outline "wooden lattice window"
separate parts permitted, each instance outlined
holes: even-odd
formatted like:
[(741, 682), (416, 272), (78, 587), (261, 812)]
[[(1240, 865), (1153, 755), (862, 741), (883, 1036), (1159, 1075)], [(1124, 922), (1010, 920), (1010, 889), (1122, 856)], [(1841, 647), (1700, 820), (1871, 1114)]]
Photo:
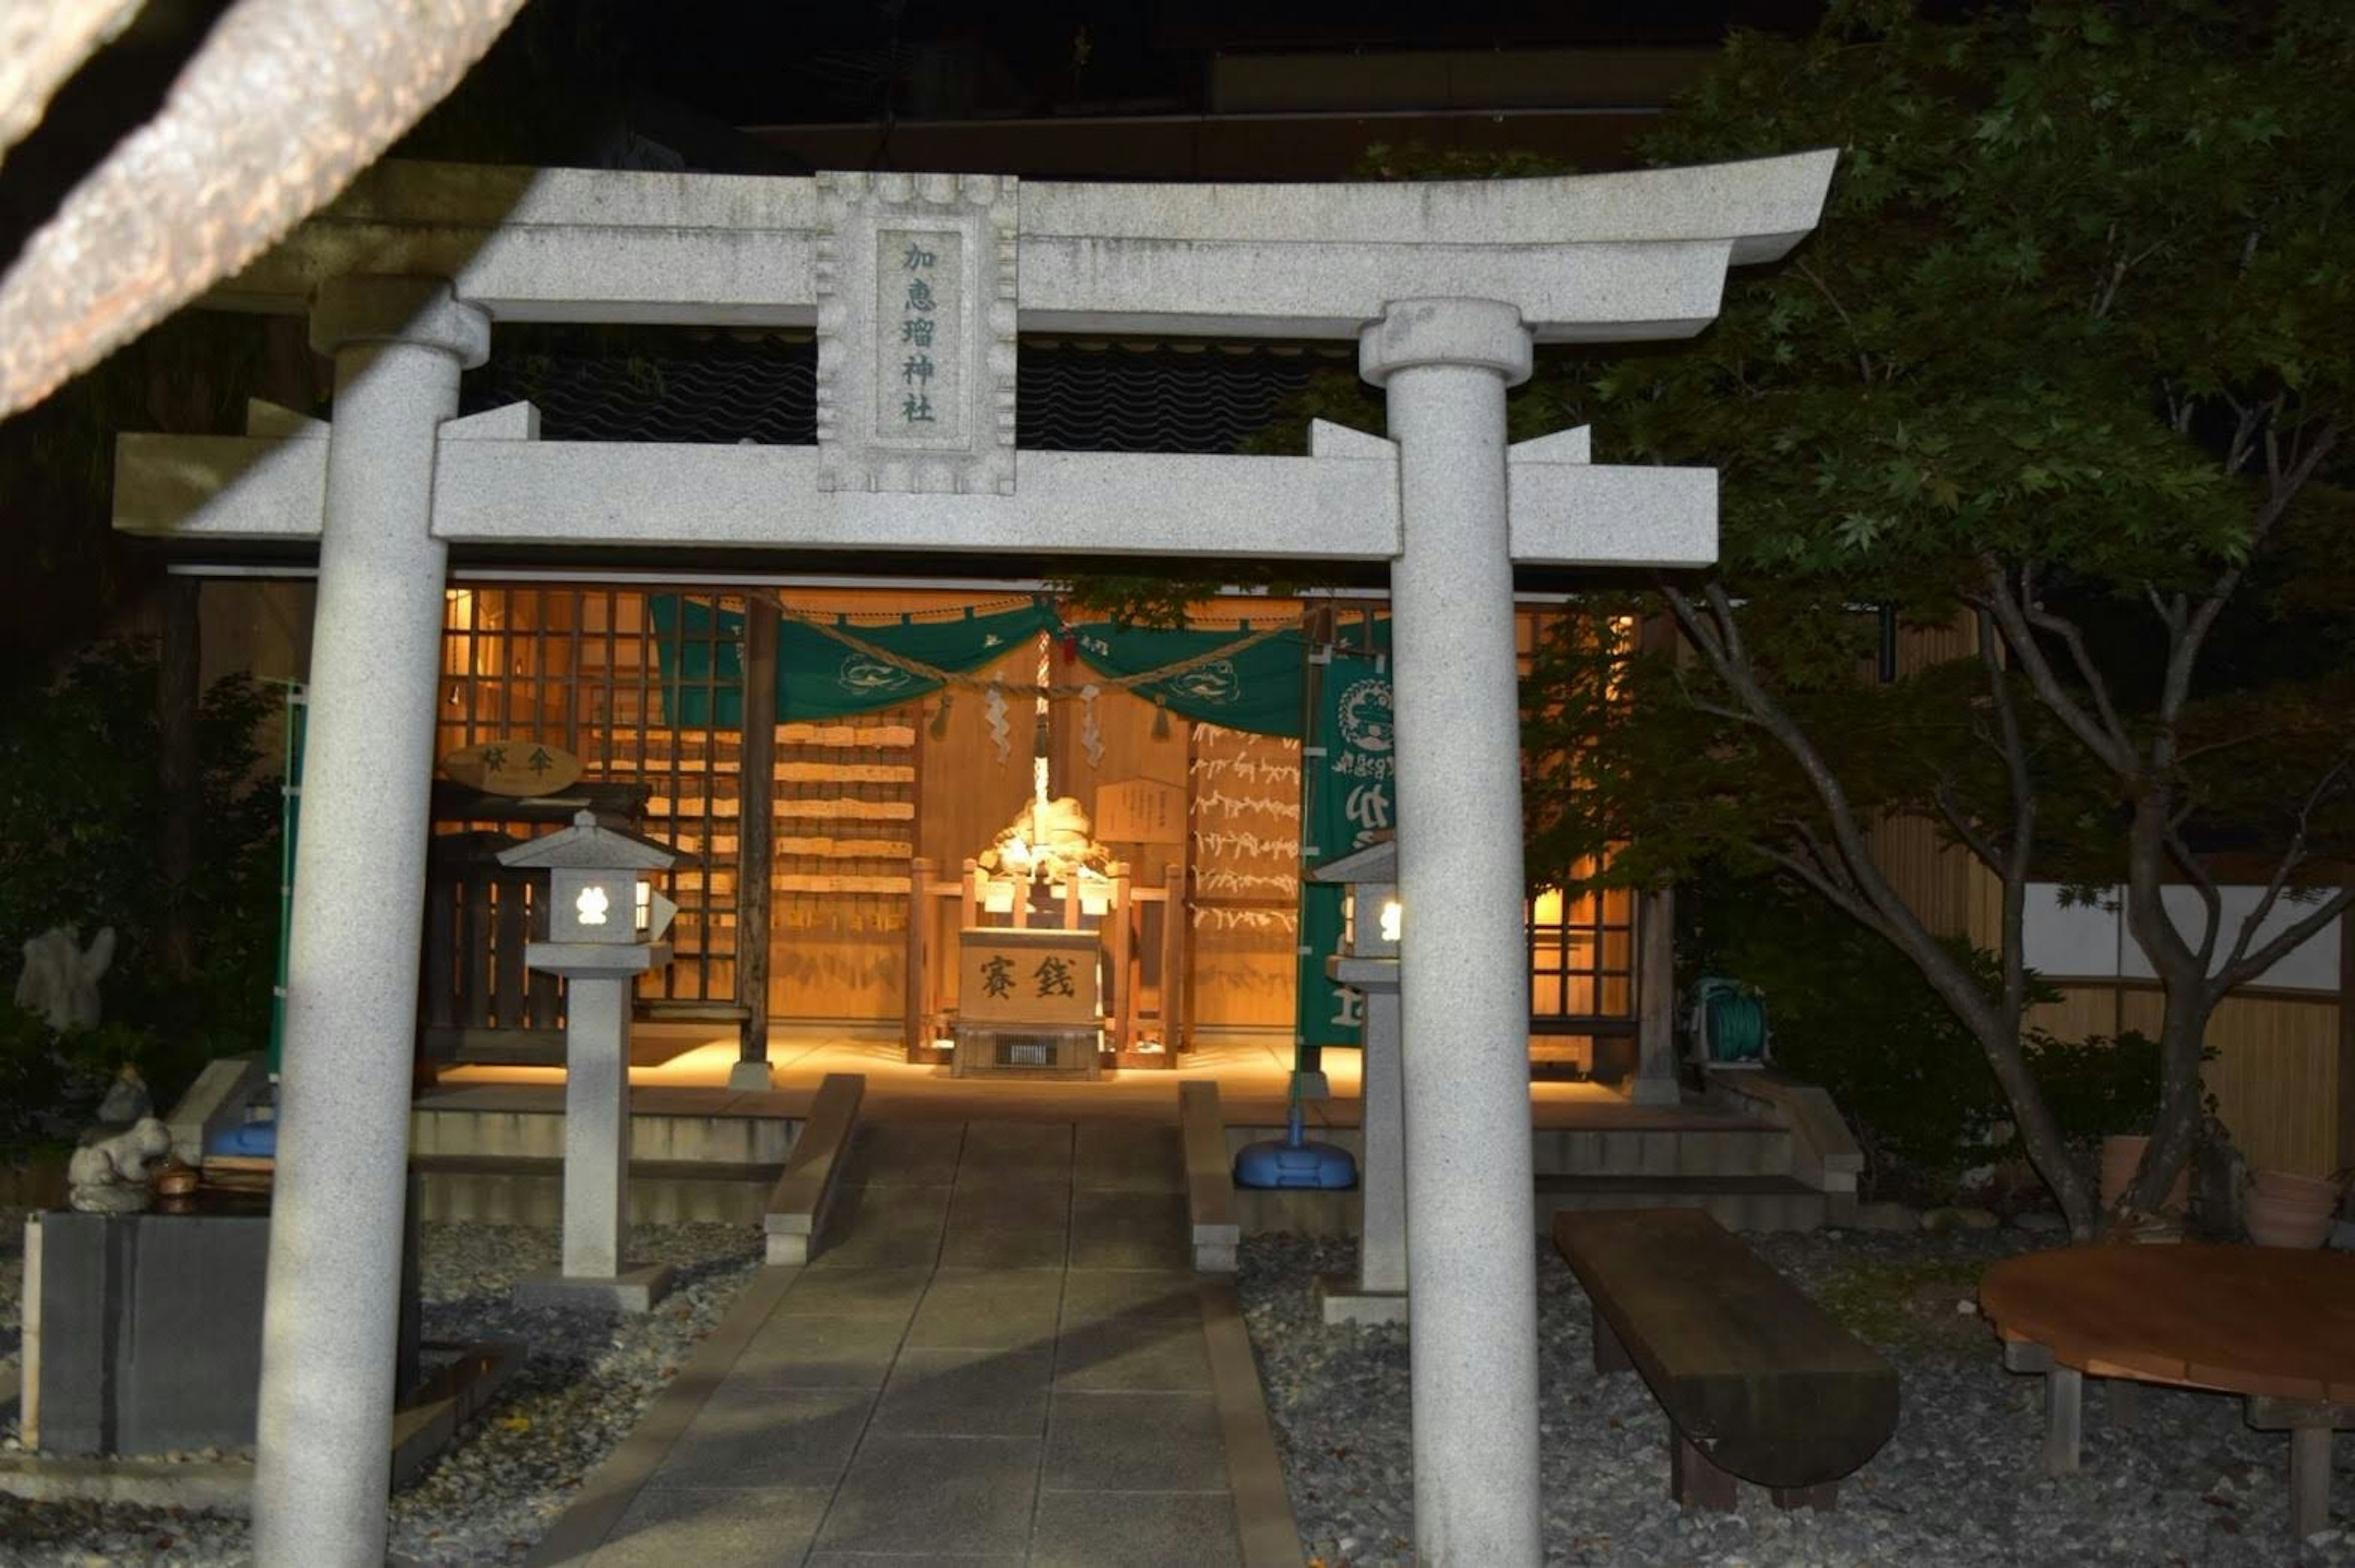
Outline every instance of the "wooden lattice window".
[[(724, 1005), (734, 1000), (741, 736), (736, 727), (734, 659), (721, 659), (715, 617), (673, 634), (675, 645), (661, 649), (644, 591), (482, 584), (448, 591), (437, 755), (486, 740), (534, 741), (560, 746), (582, 760), (584, 783), (645, 785), (650, 793), (643, 831), (676, 850), (679, 860), (663, 881), (680, 912), (672, 931), (673, 964), (641, 982), (641, 1000)], [(493, 830), (519, 836), (544, 829), (496, 821), (441, 821), (436, 831)], [(685, 595), (732, 613), (744, 609), (741, 595), (683, 591)], [(677, 701), (668, 699), (666, 669), (677, 688)]]

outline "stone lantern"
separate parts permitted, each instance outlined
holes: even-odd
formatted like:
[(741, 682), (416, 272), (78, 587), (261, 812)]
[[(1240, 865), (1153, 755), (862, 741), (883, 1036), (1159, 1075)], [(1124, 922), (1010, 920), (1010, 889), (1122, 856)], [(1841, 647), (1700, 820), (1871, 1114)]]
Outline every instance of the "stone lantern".
[(1350, 903), (1349, 935), (1345, 951), (1326, 960), (1329, 978), (1359, 990), (1363, 997), (1361, 1104), (1362, 1111), (1360, 1269), (1356, 1280), (1331, 1275), (1317, 1282), (1323, 1317), (1327, 1323), (1402, 1321), (1408, 1315), (1408, 1250), (1399, 949), (1402, 912), (1398, 897), (1396, 841), (1385, 839), (1322, 865), (1309, 874), (1317, 881), (1348, 885)]
[(506, 850), (498, 858), (509, 867), (549, 869), (548, 939), (527, 944), (526, 965), (566, 977), (567, 985), (565, 1137), (560, 1269), (519, 1281), (516, 1296), (525, 1306), (591, 1306), (629, 1312), (645, 1312), (669, 1287), (666, 1267), (630, 1268), (624, 1262), (630, 1129), (628, 1068), (632, 987), (638, 976), (670, 962), (670, 948), (663, 940), (676, 908), (647, 883), (645, 874), (667, 868), (676, 858), (667, 848), (641, 837), (599, 826), (591, 813), (582, 811), (572, 827)]

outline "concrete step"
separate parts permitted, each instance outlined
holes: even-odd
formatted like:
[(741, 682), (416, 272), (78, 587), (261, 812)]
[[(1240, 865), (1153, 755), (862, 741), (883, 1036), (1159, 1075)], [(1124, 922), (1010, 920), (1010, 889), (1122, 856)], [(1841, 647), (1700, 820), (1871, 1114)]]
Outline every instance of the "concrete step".
[[(411, 1157), (420, 1178), (421, 1219), (549, 1226), (561, 1223), (562, 1172), (560, 1157), (425, 1155)], [(760, 1226), (783, 1163), (632, 1160), (629, 1183), (629, 1210), (632, 1221), (655, 1223), (700, 1221)]]
[[(798, 1117), (732, 1115), (686, 1115), (637, 1111), (630, 1117), (633, 1161), (783, 1166), (803, 1123)], [(411, 1110), (410, 1147), (413, 1156), (504, 1158), (561, 1158), (565, 1121), (558, 1101), (542, 1109), (451, 1109), (421, 1105)]]
[(1663, 1129), (1602, 1130), (1539, 1128), (1533, 1134), (1533, 1165), (1539, 1175), (1680, 1177), (1788, 1176), (1793, 1170), (1793, 1143), (1784, 1127), (1762, 1121), (1725, 1117), (1694, 1125)]
[(1729, 1229), (1746, 1231), (1811, 1231), (1839, 1221), (1838, 1196), (1814, 1189), (1791, 1177), (1770, 1175), (1696, 1177), (1554, 1174), (1540, 1177), (1535, 1196), (1540, 1231), (1549, 1228), (1552, 1213), (1567, 1210), (1694, 1208), (1704, 1210)]

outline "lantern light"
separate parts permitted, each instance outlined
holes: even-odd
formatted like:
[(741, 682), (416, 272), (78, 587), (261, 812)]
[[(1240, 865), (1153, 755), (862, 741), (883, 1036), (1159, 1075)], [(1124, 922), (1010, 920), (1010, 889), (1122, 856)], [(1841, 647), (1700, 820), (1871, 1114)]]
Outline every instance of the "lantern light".
[(1380, 925), (1381, 941), (1394, 945), (1401, 941), (1401, 929), (1402, 918), (1402, 904), (1395, 898), (1384, 901), (1380, 909)]

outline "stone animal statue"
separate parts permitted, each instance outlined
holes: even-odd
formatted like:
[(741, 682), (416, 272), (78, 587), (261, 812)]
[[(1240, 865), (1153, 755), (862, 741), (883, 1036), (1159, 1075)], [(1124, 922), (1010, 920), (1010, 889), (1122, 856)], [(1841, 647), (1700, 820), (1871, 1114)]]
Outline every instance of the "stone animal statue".
[(112, 927), (101, 928), (86, 951), (80, 947), (76, 927), (56, 927), (23, 944), (24, 964), (14, 995), (16, 1007), (39, 1014), (51, 1028), (61, 1032), (96, 1029), (101, 1021), (101, 1004), (98, 983), (112, 964), (117, 940)]
[(70, 1206), (79, 1211), (103, 1213), (142, 1212), (153, 1204), (152, 1168), (171, 1151), (171, 1135), (162, 1121), (148, 1115), (123, 1131), (84, 1145), (70, 1157), (68, 1170)]
[[(119, 143), (80, 181), (0, 272), (0, 419), (38, 401), (60, 383), (249, 263), (336, 193), (454, 86), (506, 27), (523, 0), (240, 0), (209, 30), (151, 120)], [(30, 132), (69, 79), (141, 10), (135, 0), (11, 0), (0, 5), (0, 156)]]

